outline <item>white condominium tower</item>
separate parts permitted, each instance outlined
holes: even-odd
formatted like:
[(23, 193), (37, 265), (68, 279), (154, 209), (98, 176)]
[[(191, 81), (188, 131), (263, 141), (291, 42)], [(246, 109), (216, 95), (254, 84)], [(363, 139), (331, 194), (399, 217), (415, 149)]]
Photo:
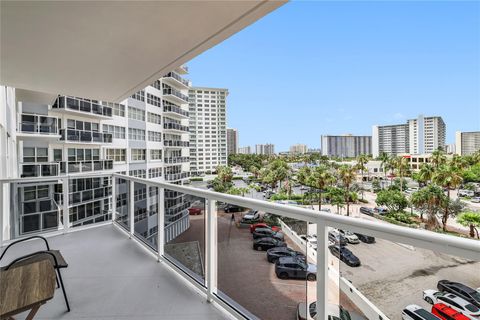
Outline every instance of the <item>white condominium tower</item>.
[(372, 152), (374, 157), (378, 157), (380, 154), (385, 153), (393, 155), (406, 154), (429, 154), (436, 150), (445, 148), (446, 126), (442, 118), (438, 116), (426, 117), (421, 115), (414, 119), (410, 119), (405, 124), (378, 126), (380, 125), (373, 126), (372, 131)]
[(191, 173), (196, 175), (209, 174), (216, 171), (217, 166), (227, 166), (227, 139), (226, 116), (226, 99), (228, 95), (228, 89), (199, 87), (191, 87), (189, 93), (189, 105), (190, 119), (189, 124), (191, 133), (190, 140)]
[[(112, 179), (102, 174), (115, 172), (138, 177), (163, 180), (180, 185), (189, 178), (188, 88), (190, 83), (180, 76), (187, 73), (186, 67), (180, 67), (120, 103), (113, 103), (72, 96), (52, 96), (47, 100), (39, 100), (40, 94), (2, 87), (10, 93), (6, 104), (3, 98), (1, 108), (6, 108), (12, 119), (7, 119), (12, 130), (9, 134), (11, 138), (11, 152), (18, 161), (16, 170), (18, 177), (43, 177), (69, 175), (69, 218), (73, 227), (107, 220), (111, 217), (112, 201)], [(16, 236), (57, 227), (58, 223), (58, 212), (62, 198), (61, 184), (54, 180), (50, 183), (28, 186), (18, 184), (12, 194), (18, 204), (13, 209), (21, 221), (14, 231)], [(141, 184), (135, 184), (135, 231), (154, 244), (158, 227), (149, 228), (148, 220), (155, 219), (158, 211), (156, 190)], [(168, 232), (167, 241), (189, 228), (189, 214), (181, 193), (165, 192), (165, 228), (174, 232)], [(117, 213), (129, 210), (125, 200), (128, 187), (125, 180), (120, 179), (117, 183), (119, 194), (116, 200)]]
[(296, 144), (291, 146), (290, 145), (289, 152), (292, 154), (303, 154), (307, 153), (308, 148), (307, 145), (303, 144)]
[(238, 130), (236, 129), (231, 128), (227, 128), (227, 155), (233, 154), (237, 154), (238, 152)]
[(459, 155), (470, 155), (480, 150), (480, 131), (467, 132), (463, 132), (457, 131), (456, 134), (455, 149), (455, 153)]
[(240, 154), (251, 154), (251, 148), (250, 146), (246, 146), (244, 147), (239, 147), (238, 152)]
[(255, 147), (255, 153), (258, 154), (267, 155), (271, 155), (275, 154), (274, 145), (272, 144), (256, 144)]
[(370, 155), (372, 152), (371, 148), (372, 146), (372, 136), (356, 136), (349, 134), (337, 136), (329, 135), (321, 135), (321, 151), (323, 156), (339, 157), (343, 158), (344, 157), (350, 158), (360, 156), (358, 155), (363, 154)]

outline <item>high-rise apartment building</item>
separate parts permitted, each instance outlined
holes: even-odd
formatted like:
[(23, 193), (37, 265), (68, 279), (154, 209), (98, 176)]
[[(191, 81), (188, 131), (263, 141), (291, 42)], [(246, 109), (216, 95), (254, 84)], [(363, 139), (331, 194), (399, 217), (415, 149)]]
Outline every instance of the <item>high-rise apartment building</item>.
[(190, 117), (189, 124), (191, 133), (190, 140), (191, 173), (197, 175), (215, 172), (217, 167), (227, 165), (227, 140), (226, 117), (226, 99), (228, 95), (228, 89), (199, 87), (192, 87), (189, 92), (189, 107)]
[(291, 146), (290, 146), (289, 150), (290, 154), (303, 154), (307, 153), (308, 148), (307, 145), (303, 144), (296, 144)]
[[(189, 82), (180, 76), (188, 71), (181, 66), (120, 103), (113, 103), (70, 96), (58, 96), (49, 102), (32, 100), (27, 93), (15, 95), (15, 89), (10, 89), (14, 98), (8, 107), (16, 120), (11, 123), (15, 126), (12, 138), (14, 148), (10, 151), (18, 158), (17, 171), (19, 177), (43, 177), (69, 175), (69, 217), (73, 227), (110, 219), (112, 204), (112, 178), (101, 175), (114, 172), (137, 177), (162, 180), (180, 185), (189, 178), (188, 95)], [(56, 227), (58, 206), (62, 201), (62, 185), (53, 181), (45, 184), (31, 186), (17, 185), (13, 194), (18, 205), (12, 208), (21, 221), (14, 233), (20, 235)], [(148, 228), (147, 219), (154, 219), (158, 209), (155, 190), (141, 184), (135, 184), (134, 194), (137, 201), (135, 208), (135, 226), (145, 238), (155, 240), (157, 228)], [(189, 215), (182, 194), (168, 191), (165, 196), (165, 206), (168, 212), (165, 217), (166, 228), (170, 224), (175, 231), (169, 235), (174, 238), (189, 227)], [(128, 206), (121, 197), (116, 199), (117, 212), (128, 211)], [(129, 188), (125, 185), (117, 185), (121, 193)]]
[(275, 154), (274, 145), (272, 144), (256, 144), (255, 147), (255, 152), (256, 154), (267, 155), (271, 155)]
[(246, 146), (244, 147), (239, 147), (238, 152), (240, 154), (249, 154), (253, 153), (251, 152), (251, 148), (250, 146)]
[(373, 126), (372, 131), (373, 157), (376, 157), (383, 153), (394, 155), (407, 154), (429, 154), (436, 150), (445, 148), (446, 126), (442, 118), (437, 116), (427, 117), (421, 115), (414, 119), (408, 120), (406, 124), (379, 126)]
[(348, 158), (356, 157), (361, 154), (366, 154), (368, 155), (372, 153), (372, 136), (355, 136), (350, 134), (348, 135), (335, 136), (331, 135), (321, 135), (321, 149), (322, 155), (335, 157)]
[(470, 155), (480, 150), (480, 131), (467, 132), (463, 132), (457, 131), (456, 136), (455, 146), (456, 148), (455, 153), (459, 155)]
[(227, 155), (233, 154), (237, 154), (238, 152), (238, 130), (236, 129), (231, 128), (227, 128)]

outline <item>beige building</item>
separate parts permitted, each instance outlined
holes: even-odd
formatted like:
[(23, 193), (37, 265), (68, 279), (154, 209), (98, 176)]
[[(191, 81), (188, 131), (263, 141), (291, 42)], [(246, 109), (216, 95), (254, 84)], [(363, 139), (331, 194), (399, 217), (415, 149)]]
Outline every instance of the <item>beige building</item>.
[(237, 129), (229, 128), (227, 130), (227, 156), (231, 154), (237, 154), (238, 152), (238, 131)]
[(455, 149), (455, 153), (459, 155), (469, 155), (474, 153), (480, 149), (480, 131), (467, 132), (463, 132), (458, 131), (456, 132)]
[(307, 145), (303, 144), (296, 144), (291, 146), (290, 146), (289, 150), (290, 154), (303, 154), (307, 153), (308, 148)]

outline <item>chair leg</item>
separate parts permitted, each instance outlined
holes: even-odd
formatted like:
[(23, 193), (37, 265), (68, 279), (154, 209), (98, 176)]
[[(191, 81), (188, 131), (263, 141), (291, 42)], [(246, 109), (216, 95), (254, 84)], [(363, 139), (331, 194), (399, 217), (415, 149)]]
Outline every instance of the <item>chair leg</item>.
[(56, 274), (60, 271), (57, 269), (57, 273), (54, 275), (56, 275), (56, 279), (57, 289), (61, 287), (60, 286), (58, 278), (58, 274)]
[(61, 274), (60, 269), (57, 269), (58, 275), (58, 277), (60, 282), (64, 297), (68, 312), (70, 312), (70, 308), (68, 300), (64, 286), (64, 285)]

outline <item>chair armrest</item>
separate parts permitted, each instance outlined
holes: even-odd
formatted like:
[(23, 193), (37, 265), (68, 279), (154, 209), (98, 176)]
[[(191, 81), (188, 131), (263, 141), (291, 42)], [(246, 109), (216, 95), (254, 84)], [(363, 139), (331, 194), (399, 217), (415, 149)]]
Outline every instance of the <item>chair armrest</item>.
[(8, 270), (10, 267), (17, 263), (21, 261), (32, 257), (36, 255), (45, 254), (52, 256), (55, 264), (54, 267), (58, 266), (58, 262), (55, 255), (53, 253), (46, 251), (39, 251), (23, 256), (22, 256), (14, 260), (8, 265), (6, 266), (4, 270)]
[(33, 239), (40, 239), (44, 241), (46, 245), (47, 250), (51, 250), (50, 249), (47, 239), (41, 236), (35, 235), (36, 236), (31, 236), (29, 237), (20, 239), (8, 245), (3, 252), (0, 257), (0, 261), (6, 253), (8, 249), (14, 245), (19, 243), (22, 242)]

